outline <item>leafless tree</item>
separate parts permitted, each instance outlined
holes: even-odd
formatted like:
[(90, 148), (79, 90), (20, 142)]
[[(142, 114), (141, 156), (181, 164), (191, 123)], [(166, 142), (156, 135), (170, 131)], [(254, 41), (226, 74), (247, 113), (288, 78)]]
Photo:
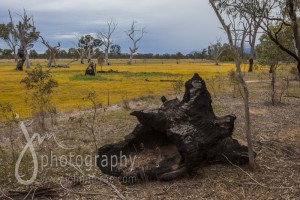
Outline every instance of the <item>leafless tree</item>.
[[(137, 30), (135, 27), (136, 22), (133, 20), (131, 27), (128, 31), (125, 31), (126, 35), (129, 37), (133, 44), (133, 47), (129, 47), (130, 51), (130, 58), (128, 64), (132, 64), (133, 55), (136, 53), (139, 47), (137, 45), (138, 43), (143, 37), (146, 32), (145, 29), (145, 27), (140, 30)], [(136, 37), (136, 34), (137, 32), (141, 32), (139, 37)]]
[(43, 44), (47, 47), (49, 56), (48, 61), (47, 67), (57, 66), (56, 63), (55, 57), (60, 48), (60, 43), (57, 43), (59, 44), (55, 46), (51, 46), (48, 42), (47, 43), (41, 35), (40, 37), (41, 39)]
[(98, 37), (103, 41), (105, 56), (105, 65), (109, 65), (109, 61), (108, 57), (109, 51), (110, 48), (113, 43), (111, 37), (115, 30), (118, 24), (115, 20), (111, 19), (112, 20), (108, 21), (107, 22), (108, 29), (107, 32), (100, 32), (98, 33)]
[[(249, 94), (248, 87), (243, 77), (241, 69), (241, 64), (243, 57), (245, 40), (248, 34), (249, 28), (244, 18), (237, 15), (234, 11), (230, 10), (226, 10), (226, 8), (219, 7), (223, 4), (222, 0), (208, 0), (213, 9), (221, 24), (227, 35), (230, 47), (234, 55), (234, 59), (236, 67), (237, 74), (239, 78), (239, 81), (243, 89), (243, 96), (245, 116), (245, 130), (248, 144), (249, 164), (252, 169), (256, 168), (255, 167), (254, 154), (252, 145), (250, 121), (249, 100)], [(230, 22), (226, 24), (225, 19), (226, 19)]]

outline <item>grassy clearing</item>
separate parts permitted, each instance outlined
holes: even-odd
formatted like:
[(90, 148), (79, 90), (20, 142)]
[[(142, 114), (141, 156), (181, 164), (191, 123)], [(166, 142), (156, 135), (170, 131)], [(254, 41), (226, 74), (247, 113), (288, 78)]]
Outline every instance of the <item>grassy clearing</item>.
[[(106, 80), (108, 79), (103, 76), (87, 76), (80, 74), (76, 74), (78, 75), (71, 76), (70, 79), (72, 81), (80, 81), (80, 80), (84, 81), (88, 80), (101, 81), (108, 81)], [(110, 81), (112, 81), (111, 79)]]
[[(102, 67), (103, 70), (117, 70), (122, 73), (116, 73), (98, 74), (94, 77), (84, 76), (86, 65), (82, 65), (77, 62), (72, 63), (70, 68), (57, 68), (51, 69), (54, 79), (58, 81), (58, 87), (54, 92), (54, 103), (57, 107), (57, 111), (63, 111), (75, 109), (81, 106), (89, 106), (82, 99), (89, 91), (94, 90), (100, 95), (100, 101), (107, 106), (108, 92), (111, 105), (125, 100), (147, 95), (160, 95), (172, 92), (172, 80), (180, 80), (187, 81), (194, 73), (198, 73), (206, 80), (212, 77), (217, 73), (227, 75), (228, 71), (234, 68), (233, 64), (224, 64), (217, 66), (211, 63), (203, 63), (186, 60), (176, 64), (176, 60), (171, 60), (165, 61), (163, 65), (160, 60), (149, 60), (145, 63), (139, 59), (137, 64), (128, 65), (118, 60), (111, 60), (112, 65)], [(25, 102), (25, 97), (28, 96), (24, 86), (19, 83), (26, 75), (25, 71), (21, 72), (15, 71), (15, 63), (11, 60), (0, 60), (0, 102), (10, 102), (22, 118), (32, 116), (29, 107)], [(32, 68), (38, 64), (45, 65), (46, 60), (32, 60)], [(59, 64), (67, 63), (67, 60), (59, 60)]]

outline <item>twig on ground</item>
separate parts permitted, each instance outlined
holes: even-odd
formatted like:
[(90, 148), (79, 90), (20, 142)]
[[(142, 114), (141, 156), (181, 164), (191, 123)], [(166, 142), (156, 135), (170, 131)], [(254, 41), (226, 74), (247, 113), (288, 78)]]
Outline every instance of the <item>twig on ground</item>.
[[(106, 180), (100, 178), (92, 175), (88, 175), (89, 178), (95, 180), (97, 180), (104, 183), (112, 188), (113, 188), (114, 192), (117, 194), (120, 199), (125, 200), (127, 199), (122, 195), (122, 194), (116, 187), (116, 186), (111, 183), (110, 183)], [(72, 167), (76, 169), (83, 177), (84, 175), (84, 174), (80, 168), (75, 166), (75, 165), (70, 164), (72, 163), (67, 162), (67, 164), (68, 164)]]
[(126, 199), (121, 192), (117, 189), (115, 185), (114, 185), (108, 181), (92, 175), (88, 175), (89, 178), (100, 181), (108, 185), (112, 188), (113, 188), (114, 192), (117, 194), (120, 199), (124, 200)]
[(2, 194), (0, 197), (1, 200), (2, 198), (3, 197), (4, 197), (8, 199), (13, 200), (12, 198), (8, 196), (1, 190), (0, 191)]
[(115, 198), (118, 196), (114, 195), (101, 193), (89, 192), (77, 192), (69, 189), (63, 186), (61, 182), (60, 185), (60, 186), (69, 193), (83, 195), (98, 195), (111, 197)]
[(222, 154), (223, 158), (224, 156), (228, 162), (233, 166), (239, 169), (244, 173), (252, 180), (258, 185), (265, 188), (272, 189), (299, 189), (300, 187), (292, 187), (294, 186), (288, 187), (278, 187), (268, 186), (264, 184), (259, 182), (255, 179), (247, 172), (237, 165), (233, 164), (224, 154)]

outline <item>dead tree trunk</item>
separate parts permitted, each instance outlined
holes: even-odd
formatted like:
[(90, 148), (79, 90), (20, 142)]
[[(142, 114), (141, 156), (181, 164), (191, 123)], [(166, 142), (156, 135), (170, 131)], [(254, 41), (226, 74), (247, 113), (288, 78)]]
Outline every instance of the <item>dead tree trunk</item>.
[[(185, 85), (185, 95), (181, 102), (177, 99), (167, 101), (166, 97), (162, 97), (163, 107), (156, 110), (148, 110), (136, 111), (131, 114), (137, 117), (140, 124), (122, 141), (116, 144), (110, 144), (100, 148), (97, 164), (103, 173), (114, 176), (123, 177), (134, 177), (138, 180), (158, 180), (167, 181), (172, 180), (193, 172), (199, 169), (203, 163), (222, 162), (231, 162), (237, 164), (246, 164), (249, 160), (247, 147), (239, 144), (238, 141), (232, 138), (232, 134), (234, 129), (234, 122), (236, 118), (233, 114), (222, 117), (216, 116), (211, 105), (212, 101), (211, 96), (206, 87), (204, 80), (196, 73)], [(136, 162), (132, 165), (128, 166), (128, 159), (133, 159), (134, 157)], [(108, 160), (113, 162), (105, 162)]]
[(60, 47), (60, 43), (59, 42), (57, 46), (51, 46), (48, 42), (47, 43), (41, 35), (40, 37), (41, 39), (43, 44), (47, 47), (49, 56), (48, 60), (47, 67), (52, 67), (52, 66), (56, 67), (57, 66), (56, 63), (55, 57), (57, 52), (58, 52)]
[(137, 45), (138, 43), (143, 37), (146, 32), (145, 29), (145, 27), (141, 29), (141, 35), (137, 38), (136, 39), (136, 35), (135, 35), (138, 30), (135, 29), (135, 21), (133, 21), (130, 29), (129, 30), (125, 32), (128, 37), (129, 37), (133, 44), (133, 47), (128, 48), (130, 49), (130, 57), (128, 63), (130, 66), (132, 63), (133, 55), (136, 53), (139, 47)]
[(270, 68), (270, 73), (272, 73), (271, 86), (272, 91), (271, 94), (271, 101), (273, 106), (275, 106), (275, 99), (276, 91), (275, 87), (276, 77), (276, 67), (275, 65), (271, 65)]
[(108, 57), (108, 50), (106, 47), (105, 52), (105, 65), (110, 65)]
[(115, 30), (118, 24), (115, 20), (111, 19), (112, 20), (108, 21), (107, 22), (108, 29), (107, 32), (99, 32), (98, 36), (103, 42), (103, 44), (105, 48), (105, 65), (110, 65), (109, 60), (109, 50), (111, 46), (113, 43), (111, 37)]
[(84, 64), (84, 58), (85, 50), (81, 47), (77, 47), (79, 48), (75, 48), (75, 49), (78, 54), (80, 58), (80, 63), (83, 64)]
[(27, 50), (25, 50), (25, 54), (26, 60), (25, 61), (26, 69), (30, 69), (30, 64), (31, 66), (30, 61), (29, 54)]
[(130, 66), (132, 64), (133, 56), (134, 53), (131, 51), (130, 52), (130, 57), (128, 63)]

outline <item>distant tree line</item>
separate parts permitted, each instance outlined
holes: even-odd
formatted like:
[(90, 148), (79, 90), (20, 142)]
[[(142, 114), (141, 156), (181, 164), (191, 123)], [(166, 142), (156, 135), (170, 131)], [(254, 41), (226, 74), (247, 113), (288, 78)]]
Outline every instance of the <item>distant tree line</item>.
[[(137, 53), (135, 56), (136, 59), (183, 59), (206, 60), (214, 60), (214, 58), (210, 51), (208, 53), (206, 49), (203, 49), (202, 51), (190, 53), (185, 55), (180, 52), (173, 54), (164, 53), (166, 54), (141, 53)], [(56, 58), (61, 59), (80, 59), (79, 55), (75, 48), (70, 48), (67, 50), (59, 49), (56, 54)], [(121, 48), (119, 45), (115, 45), (119, 50), (115, 51), (112, 47), (111, 50), (108, 54), (109, 58), (114, 59), (128, 59), (131, 53), (121, 53)], [(29, 50), (29, 57), (32, 59), (49, 59), (49, 52), (48, 48), (44, 53), (39, 53), (34, 49)], [(219, 59), (220, 62), (228, 62), (233, 61), (234, 58), (229, 49), (224, 43), (224, 49)], [(11, 49), (0, 49), (0, 59), (14, 59), (13, 53)], [(96, 58), (104, 54), (100, 48), (95, 48), (92, 54), (92, 58)]]

